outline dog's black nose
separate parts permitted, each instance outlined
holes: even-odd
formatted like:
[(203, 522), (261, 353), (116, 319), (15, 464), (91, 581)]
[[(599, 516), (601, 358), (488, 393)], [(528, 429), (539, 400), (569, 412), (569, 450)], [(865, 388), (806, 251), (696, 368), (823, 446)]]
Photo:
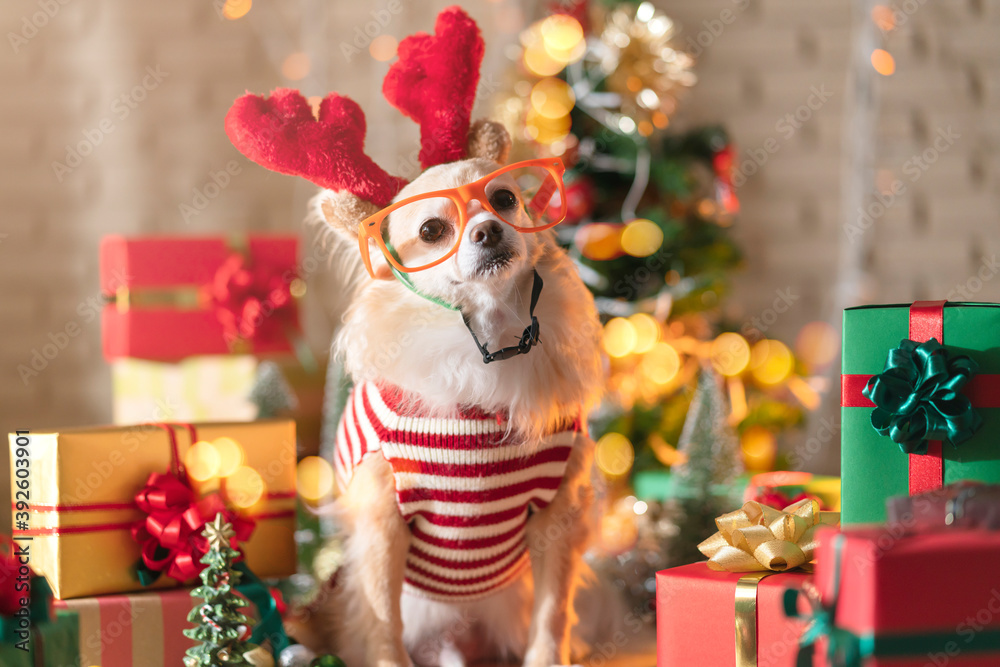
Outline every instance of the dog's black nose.
[(471, 240), (476, 244), (486, 248), (492, 248), (499, 244), (503, 234), (503, 229), (500, 223), (494, 220), (490, 220), (479, 224), (471, 233)]

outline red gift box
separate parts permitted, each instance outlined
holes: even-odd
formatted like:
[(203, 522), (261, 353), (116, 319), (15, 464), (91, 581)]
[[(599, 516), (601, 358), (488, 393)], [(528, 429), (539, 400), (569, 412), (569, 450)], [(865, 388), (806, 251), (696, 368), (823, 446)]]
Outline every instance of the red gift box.
[[(783, 607), (783, 594), (786, 589), (800, 587), (812, 577), (802, 572), (770, 573), (756, 584), (755, 597), (752, 582), (737, 586), (742, 578), (750, 579), (763, 573), (730, 573), (710, 570), (706, 563), (702, 562), (661, 571), (656, 574), (657, 667), (731, 666), (737, 664), (737, 643), (741, 642), (752, 656), (751, 647), (756, 644), (757, 667), (795, 667), (799, 639), (805, 627), (805, 621), (786, 617)], [(745, 594), (755, 598), (756, 608), (750, 615), (752, 622), (737, 612), (737, 598)]]
[[(815, 580), (823, 606), (835, 609), (834, 624), (841, 633), (841, 649), (853, 641), (863, 649), (860, 663), (866, 667), (925, 667), (984, 667), (1000, 665), (1000, 532), (955, 530), (904, 536), (903, 526), (890, 524), (881, 528), (861, 528), (823, 534), (818, 551)], [(817, 664), (825, 664), (825, 640), (817, 649)]]
[(190, 356), (247, 352), (258, 354), (293, 351), (291, 339), (299, 333), (298, 314), (294, 296), (302, 286), (296, 275), (298, 238), (291, 236), (250, 236), (228, 238), (104, 237), (100, 249), (100, 274), (102, 294), (107, 302), (102, 313), (103, 349), (106, 360), (127, 357), (173, 362)]

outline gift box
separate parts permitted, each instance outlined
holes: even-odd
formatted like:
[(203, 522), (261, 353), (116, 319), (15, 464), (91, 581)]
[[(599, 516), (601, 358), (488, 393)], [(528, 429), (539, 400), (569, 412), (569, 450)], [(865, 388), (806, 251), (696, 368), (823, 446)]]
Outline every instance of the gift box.
[[(1000, 483), (1000, 351), (1000, 304), (917, 302), (911, 305), (867, 306), (844, 311), (842, 398), (842, 509), (844, 525), (885, 521), (885, 502), (888, 497), (924, 492), (964, 478)], [(864, 393), (873, 378), (884, 380), (868, 392), (890, 409), (878, 408)], [(931, 338), (943, 345), (943, 351), (935, 351)]]
[(58, 611), (50, 621), (31, 626), (27, 652), (10, 642), (0, 642), (0, 664), (4, 667), (80, 667), (80, 665), (100, 665), (101, 663), (81, 662), (79, 622), (76, 613), (65, 611)]
[(249, 399), (259, 359), (251, 355), (211, 355), (190, 357), (174, 363), (131, 358), (121, 358), (111, 361), (112, 385), (112, 417), (115, 424), (122, 425), (140, 423), (152, 420), (187, 421), (250, 421), (257, 417), (257, 406)]
[[(783, 596), (786, 589), (799, 589), (811, 576), (800, 571), (779, 573), (734, 573), (713, 571), (704, 563), (695, 563), (658, 572), (656, 578), (657, 667), (678, 667), (755, 664), (759, 667), (793, 667), (796, 663), (798, 641), (805, 627), (805, 621), (786, 617), (783, 608)], [(756, 657), (756, 663), (745, 662)], [(738, 662), (737, 655), (746, 661)]]
[(782, 667), (795, 665), (798, 643), (805, 627), (803, 621), (785, 614), (784, 591), (805, 587), (810, 577), (798, 568), (808, 569), (812, 562), (819, 532), (837, 524), (838, 513), (820, 511), (818, 501), (804, 499), (780, 510), (749, 500), (738, 510), (724, 514), (716, 519), (718, 531), (697, 547), (710, 560), (657, 572), (657, 667), (700, 665), (725, 665)]
[(856, 528), (821, 535), (815, 577), (819, 600), (814, 601), (813, 615), (823, 620), (832, 617), (832, 627), (823, 621), (814, 626), (820, 643), (815, 649), (817, 664), (827, 664), (830, 650), (838, 656), (834, 662), (852, 667), (922, 667), (932, 665), (955, 667), (987, 667), (1000, 663), (1000, 533), (977, 530), (953, 530), (904, 536), (894, 525), (883, 528)]
[(275, 355), (262, 360), (256, 356), (235, 354), (190, 357), (177, 362), (161, 362), (129, 358), (117, 359), (111, 362), (112, 380), (112, 417), (115, 424), (124, 425), (155, 421), (249, 421), (262, 417), (287, 417), (295, 420), (299, 457), (318, 454), (324, 396), (325, 362), (303, 364), (293, 355)]
[(819, 501), (823, 509), (839, 511), (841, 502), (840, 497), (841, 482), (839, 477), (818, 475), (799, 471), (771, 471), (756, 474), (751, 477), (743, 496), (745, 501), (754, 500), (767, 505), (782, 507), (791, 504), (804, 497), (812, 497)]
[[(125, 595), (113, 595), (56, 601), (57, 608), (66, 610), (79, 619), (79, 638), (73, 648), (81, 658), (72, 665), (99, 665), (103, 667), (177, 667), (182, 665), (186, 650), (196, 645), (195, 641), (184, 636), (183, 631), (194, 626), (186, 618), (199, 599), (191, 596), (189, 588)], [(236, 591), (249, 601), (243, 611), (254, 620), (255, 624), (260, 622), (262, 615), (275, 613), (271, 607), (262, 609), (266, 604), (273, 607), (269, 591), (257, 585), (240, 585)], [(251, 641), (263, 641), (253, 637)]]
[[(195, 496), (218, 491), (233, 510), (255, 522), (250, 538), (241, 544), (248, 566), (260, 577), (283, 577), (296, 571), (295, 526), (295, 426), (291, 420), (265, 420), (248, 423), (167, 424), (72, 429), (27, 434), (30, 463), (24, 491), (13, 500), (28, 503), (26, 525), (16, 525), (15, 536), (33, 537), (31, 565), (47, 578), (57, 599), (143, 590), (143, 565), (162, 556), (151, 548), (145, 553), (132, 531), (147, 522), (147, 518), (163, 516), (165, 538), (170, 536), (188, 507), (176, 498), (179, 490)], [(174, 587), (180, 583), (165, 574), (149, 585), (154, 588)], [(181, 481), (183, 464), (195, 479), (195, 495)], [(161, 487), (137, 498), (153, 480)], [(194, 442), (199, 442), (198, 457), (189, 452)], [(170, 556), (181, 558), (182, 542)], [(11, 435), (11, 457), (15, 455), (15, 437)]]
[(304, 292), (304, 283), (296, 277), (297, 238), (288, 236), (249, 236), (245, 237), (191, 238), (162, 237), (130, 238), (111, 236), (103, 238), (100, 249), (101, 290), (106, 302), (102, 312), (103, 351), (107, 361), (125, 357), (173, 362), (193, 355), (212, 355), (245, 352), (257, 355), (291, 351), (300, 330), (295, 299)]

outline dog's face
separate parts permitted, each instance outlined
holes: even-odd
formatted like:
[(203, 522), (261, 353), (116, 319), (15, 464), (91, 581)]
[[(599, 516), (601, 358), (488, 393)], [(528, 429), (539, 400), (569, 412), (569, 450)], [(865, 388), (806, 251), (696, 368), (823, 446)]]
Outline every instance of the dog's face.
[[(458, 204), (447, 198), (429, 198), (411, 204), (392, 212), (383, 223), (382, 236), (391, 243), (403, 265), (416, 267), (428, 264), (445, 255), (458, 244), (457, 252), (437, 266), (411, 273), (410, 278), (422, 292), (443, 298), (468, 296), (485, 285), (500, 288), (528, 267), (535, 235), (520, 233), (475, 199), (466, 205), (467, 224), (459, 239), (460, 227)], [(479, 180), (497, 169), (497, 164), (485, 159), (470, 159), (428, 169), (398, 194), (397, 201), (420, 194), (457, 187)], [(523, 204), (521, 192), (511, 175), (501, 175), (488, 184), (485, 194), (494, 210), (506, 219), (522, 227), (530, 226)], [(379, 249), (373, 243), (371, 250), (373, 261), (384, 262)], [(376, 275), (385, 276), (388, 272), (385, 266)]]

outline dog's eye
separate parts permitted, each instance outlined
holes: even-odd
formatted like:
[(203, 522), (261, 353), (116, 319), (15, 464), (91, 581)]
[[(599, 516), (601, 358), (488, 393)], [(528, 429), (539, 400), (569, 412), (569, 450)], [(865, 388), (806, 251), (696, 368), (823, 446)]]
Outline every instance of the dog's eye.
[(433, 243), (439, 240), (446, 230), (446, 223), (437, 218), (433, 218), (426, 221), (421, 225), (420, 232), (420, 236), (421, 240), (427, 243)]
[(516, 206), (518, 201), (516, 195), (506, 188), (495, 191), (490, 197), (490, 203), (496, 211), (510, 209)]

